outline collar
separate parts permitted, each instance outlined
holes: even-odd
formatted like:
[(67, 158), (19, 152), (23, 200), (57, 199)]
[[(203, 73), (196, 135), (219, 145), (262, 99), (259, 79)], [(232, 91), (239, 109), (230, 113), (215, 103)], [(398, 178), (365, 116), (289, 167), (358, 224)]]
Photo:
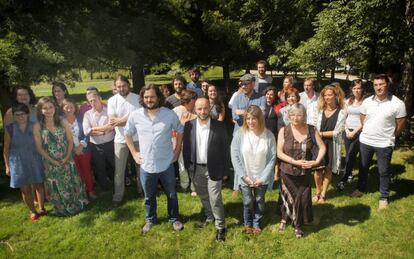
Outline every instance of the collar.
[(384, 100), (380, 101), (377, 97), (377, 95), (374, 95), (372, 96), (372, 100), (380, 103), (383, 102), (387, 101), (391, 101), (393, 96), (391, 93), (388, 93), (386, 98)]
[(208, 118), (207, 124), (203, 125), (200, 124), (199, 118), (196, 119), (197, 123), (197, 128), (203, 128), (207, 126), (207, 128), (210, 128), (211, 118)]

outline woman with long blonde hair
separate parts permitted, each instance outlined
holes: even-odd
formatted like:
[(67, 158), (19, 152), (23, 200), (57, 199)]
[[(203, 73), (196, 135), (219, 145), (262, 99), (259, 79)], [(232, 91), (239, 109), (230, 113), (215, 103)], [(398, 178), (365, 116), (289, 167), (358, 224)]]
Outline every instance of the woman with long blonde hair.
[(333, 172), (338, 174), (340, 166), (341, 156), (342, 133), (344, 130), (345, 117), (346, 113), (344, 107), (344, 97), (342, 89), (337, 85), (327, 85), (322, 89), (318, 105), (319, 114), (318, 115), (317, 128), (319, 131), (326, 148), (326, 153), (320, 167), (319, 167), (314, 176), (316, 188), (316, 193), (312, 200), (314, 202), (321, 203), (325, 203), (326, 198), (326, 194), (330, 184)]

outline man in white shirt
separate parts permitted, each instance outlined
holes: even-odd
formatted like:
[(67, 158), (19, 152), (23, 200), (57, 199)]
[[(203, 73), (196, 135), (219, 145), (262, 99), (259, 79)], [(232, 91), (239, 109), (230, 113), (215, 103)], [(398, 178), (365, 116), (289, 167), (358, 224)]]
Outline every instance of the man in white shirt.
[(300, 98), (300, 103), (306, 108), (307, 114), (307, 124), (311, 125), (316, 126), (317, 122), (318, 112), (317, 107), (319, 99), (319, 93), (315, 91), (316, 83), (317, 85), (317, 80), (314, 78), (306, 78), (304, 81), (304, 91), (299, 94)]
[[(125, 142), (124, 129), (130, 113), (135, 110), (141, 107), (139, 101), (139, 97), (137, 94), (130, 92), (130, 85), (129, 81), (125, 76), (119, 75), (115, 80), (115, 85), (118, 93), (110, 98), (108, 101), (108, 116), (110, 125), (115, 128), (114, 150), (115, 156), (115, 171), (114, 184), (113, 207), (118, 207), (122, 201), (125, 189), (125, 170), (129, 152), (128, 148)], [(137, 135), (133, 135), (134, 142), (138, 141)]]
[(266, 75), (267, 67), (267, 62), (263, 60), (259, 60), (256, 64), (258, 74), (259, 75), (255, 76), (255, 83), (254, 90), (258, 93), (262, 95), (263, 95), (264, 90), (270, 85), (272, 84), (273, 80), (272, 76)]
[(225, 241), (225, 226), (224, 209), (221, 192), (223, 175), (226, 175), (230, 164), (230, 155), (229, 146), (225, 124), (216, 120), (210, 118), (209, 114), (210, 108), (210, 104), (208, 98), (204, 97), (199, 97), (195, 104), (195, 110), (197, 118), (187, 122), (184, 128), (183, 151), (184, 163), (186, 168), (194, 180), (195, 187), (203, 206), (206, 218), (206, 220), (198, 226), (203, 227), (214, 221), (217, 230), (216, 237), (216, 241)]
[(90, 142), (92, 154), (92, 164), (95, 177), (102, 190), (107, 191), (111, 189), (113, 180), (114, 160), (114, 135), (115, 135), (113, 127), (109, 123), (109, 119), (107, 113), (107, 108), (103, 104), (100, 96), (98, 92), (94, 91), (87, 93), (87, 100), (92, 108), (85, 112), (83, 119), (83, 130), (86, 136), (90, 136)]
[(379, 74), (374, 77), (374, 85), (375, 95), (368, 97), (363, 101), (361, 109), (361, 122), (363, 126), (359, 139), (360, 145), (361, 169), (359, 173), (358, 185), (358, 189), (351, 194), (352, 197), (359, 197), (363, 195), (367, 187), (367, 178), (370, 165), (374, 153), (376, 154), (380, 185), (379, 189), (380, 193), (379, 209), (384, 209), (388, 207), (389, 199), (389, 187), (391, 174), (389, 170), (393, 149), (395, 145), (395, 140), (400, 134), (406, 122), (406, 111), (405, 104), (399, 99), (388, 91), (390, 84), (388, 76), (384, 74)]

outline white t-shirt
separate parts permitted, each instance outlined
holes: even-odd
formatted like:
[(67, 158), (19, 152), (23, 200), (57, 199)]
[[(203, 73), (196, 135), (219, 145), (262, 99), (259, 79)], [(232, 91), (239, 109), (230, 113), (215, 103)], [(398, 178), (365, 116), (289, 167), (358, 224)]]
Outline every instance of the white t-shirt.
[[(119, 94), (117, 94), (109, 98), (107, 108), (108, 112), (108, 116), (115, 116), (119, 118), (122, 117), (128, 117), (131, 112), (141, 107), (139, 101), (139, 97), (137, 94), (130, 92), (125, 98)], [(115, 127), (115, 134), (114, 143), (125, 143), (124, 130), (124, 126)], [(134, 141), (138, 141), (138, 137), (136, 134), (132, 137)]]
[(406, 117), (406, 109), (404, 103), (394, 95), (390, 95), (382, 101), (377, 100), (375, 94), (373, 96), (366, 98), (361, 105), (361, 114), (366, 115), (364, 125), (360, 137), (360, 142), (367, 145), (381, 148), (393, 146), (395, 145), (395, 139), (396, 119)]
[(260, 136), (256, 136), (252, 131), (248, 131), (244, 134), (241, 146), (241, 152), (243, 156), (243, 159), (247, 176), (255, 180), (261, 178), (264, 170), (266, 166), (266, 159), (268, 151), (267, 141), (266, 134), (265, 130)]

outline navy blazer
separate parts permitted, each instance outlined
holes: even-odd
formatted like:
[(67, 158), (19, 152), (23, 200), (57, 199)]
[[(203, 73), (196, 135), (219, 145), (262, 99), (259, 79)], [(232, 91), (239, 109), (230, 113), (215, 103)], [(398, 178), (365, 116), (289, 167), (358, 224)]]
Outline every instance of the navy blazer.
[[(226, 127), (224, 123), (210, 118), (210, 125), (207, 148), (207, 168), (210, 179), (215, 181), (222, 180), (223, 176), (228, 175), (229, 165), (230, 167), (230, 150)], [(194, 176), (197, 164), (196, 157), (197, 148), (196, 147), (197, 143), (196, 142), (197, 138), (196, 136), (197, 118), (187, 122), (184, 127), (183, 146), (183, 155), (185, 167), (190, 174)]]

